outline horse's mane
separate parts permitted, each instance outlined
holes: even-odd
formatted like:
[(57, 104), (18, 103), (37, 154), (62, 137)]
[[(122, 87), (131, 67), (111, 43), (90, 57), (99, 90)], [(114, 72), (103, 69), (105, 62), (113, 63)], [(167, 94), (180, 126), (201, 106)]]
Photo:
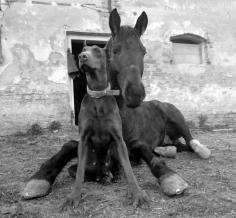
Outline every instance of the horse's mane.
[(119, 32), (119, 36), (120, 40), (123, 40), (127, 38), (128, 37), (134, 37), (139, 39), (139, 37), (137, 32), (133, 27), (126, 25), (124, 25), (120, 27)]

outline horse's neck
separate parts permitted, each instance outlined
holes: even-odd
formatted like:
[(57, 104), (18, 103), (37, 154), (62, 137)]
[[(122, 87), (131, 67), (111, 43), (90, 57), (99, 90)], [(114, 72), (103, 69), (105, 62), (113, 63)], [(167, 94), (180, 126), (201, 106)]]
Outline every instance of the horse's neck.
[(120, 111), (124, 109), (126, 106), (123, 98), (122, 95), (117, 96), (115, 97), (116, 99), (117, 104), (120, 110)]
[[(112, 77), (116, 77), (117, 75), (117, 73), (112, 71), (111, 66), (109, 61), (110, 59), (110, 55), (112, 44), (112, 38), (110, 38), (106, 45), (106, 64), (108, 75), (107, 73), (109, 83), (111, 84), (111, 89), (119, 89), (119, 87), (115, 78), (112, 79)], [(126, 107), (122, 94), (118, 95), (120, 96), (115, 96), (117, 103), (118, 106), (120, 110), (125, 108)]]

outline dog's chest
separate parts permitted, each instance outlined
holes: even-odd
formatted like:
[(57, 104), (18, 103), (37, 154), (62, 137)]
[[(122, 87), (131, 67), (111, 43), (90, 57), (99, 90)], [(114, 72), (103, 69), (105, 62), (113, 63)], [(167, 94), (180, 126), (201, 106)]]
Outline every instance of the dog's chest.
[(109, 143), (111, 139), (111, 137), (108, 131), (100, 131), (104, 129), (94, 129), (94, 133), (91, 137), (91, 140), (93, 144), (97, 146), (101, 146), (109, 144)]

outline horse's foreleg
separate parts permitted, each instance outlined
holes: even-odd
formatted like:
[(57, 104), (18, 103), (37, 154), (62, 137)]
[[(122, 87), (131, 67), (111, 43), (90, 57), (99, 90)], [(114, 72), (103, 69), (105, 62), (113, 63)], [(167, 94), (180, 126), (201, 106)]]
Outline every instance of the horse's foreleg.
[(66, 143), (65, 143), (59, 152), (42, 164), (38, 171), (32, 176), (30, 178), (21, 194), (24, 199), (30, 199), (44, 196), (48, 194), (52, 185), (54, 182), (57, 176), (61, 171), (63, 168), (69, 161), (77, 156), (78, 141), (70, 141)]
[(154, 155), (147, 144), (141, 142), (137, 142), (132, 146), (138, 149), (137, 150), (137, 151), (146, 162), (150, 168), (153, 175), (158, 179), (160, 186), (165, 194), (170, 196), (175, 195), (181, 194), (182, 193), (187, 189), (188, 185), (178, 174), (167, 166), (165, 162)]

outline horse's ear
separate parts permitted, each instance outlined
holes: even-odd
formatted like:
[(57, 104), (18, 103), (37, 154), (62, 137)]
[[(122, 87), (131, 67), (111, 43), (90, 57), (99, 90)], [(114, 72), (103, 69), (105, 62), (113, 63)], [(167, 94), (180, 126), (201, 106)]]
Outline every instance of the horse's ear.
[(109, 24), (112, 34), (112, 36), (116, 36), (114, 35), (118, 34), (120, 27), (121, 20), (116, 8), (115, 9), (114, 8), (110, 14), (109, 20)]
[(83, 47), (87, 46), (87, 42), (88, 41), (84, 40)]
[(145, 31), (148, 23), (148, 18), (146, 13), (144, 12), (142, 12), (142, 13), (138, 18), (134, 28), (136, 29), (140, 37)]

